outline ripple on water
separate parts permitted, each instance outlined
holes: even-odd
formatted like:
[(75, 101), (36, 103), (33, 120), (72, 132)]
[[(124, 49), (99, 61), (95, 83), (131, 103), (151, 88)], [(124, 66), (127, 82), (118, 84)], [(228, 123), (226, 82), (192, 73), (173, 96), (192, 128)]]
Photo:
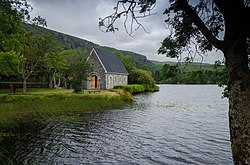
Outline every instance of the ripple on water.
[(62, 123), (52, 122), (38, 134), (34, 135), (33, 140), (29, 140), (28, 148), (27, 152), (19, 152), (18, 156), (24, 158), (24, 164), (28, 164), (31, 162), (36, 162), (40, 164), (119, 164), (117, 165), (138, 164), (148, 165), (155, 164), (178, 164), (182, 165), (187, 164), (233, 164), (231, 156), (228, 125), (227, 109), (228, 105), (227, 101), (220, 98), (222, 90), (216, 86), (186, 86), (160, 85), (160, 92), (144, 95), (139, 95), (135, 97), (136, 103), (127, 109), (107, 111), (99, 114), (89, 114), (90, 120), (84, 122), (80, 120), (73, 123)]

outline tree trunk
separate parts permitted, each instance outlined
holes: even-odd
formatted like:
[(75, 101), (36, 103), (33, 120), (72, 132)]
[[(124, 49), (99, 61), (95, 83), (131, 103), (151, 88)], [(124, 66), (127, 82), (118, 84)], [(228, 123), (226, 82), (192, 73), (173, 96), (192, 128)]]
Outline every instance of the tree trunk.
[(58, 85), (56, 86), (60, 87), (61, 84), (60, 73), (58, 73)]
[(67, 84), (69, 80), (69, 78), (65, 76), (64, 79), (64, 85), (67, 90)]
[(23, 81), (23, 93), (25, 94), (27, 90), (27, 78), (24, 78)]
[(53, 84), (54, 88), (57, 88), (56, 77), (54, 72), (53, 74)]
[[(236, 81), (231, 87), (231, 89), (229, 93), (229, 119), (230, 127), (231, 141), (231, 145), (233, 157), (235, 164), (250, 164), (250, 91), (248, 86), (248, 90), (242, 90), (242, 88), (245, 88), (242, 82), (240, 81)], [(249, 86), (250, 85), (250, 84), (244, 84)]]
[(52, 89), (53, 87), (53, 77), (49, 75), (49, 89)]
[(229, 78), (228, 84), (229, 94), (229, 119), (231, 142), (231, 146), (233, 158), (235, 164), (240, 165), (250, 164), (250, 71), (248, 65), (247, 59), (247, 55), (245, 52), (244, 46), (242, 47), (244, 44), (238, 44), (230, 49), (229, 50), (226, 55), (226, 61)]

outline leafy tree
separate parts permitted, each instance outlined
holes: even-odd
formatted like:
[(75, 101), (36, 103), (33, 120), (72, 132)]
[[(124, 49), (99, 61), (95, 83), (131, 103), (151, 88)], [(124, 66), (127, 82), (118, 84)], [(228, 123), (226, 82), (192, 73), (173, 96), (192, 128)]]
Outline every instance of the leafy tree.
[[(25, 20), (25, 16), (28, 16), (27, 12), (29, 11), (29, 5), (21, 4), (20, 5), (22, 6), (18, 7), (17, 5), (22, 2), (15, 1), (5, 0), (0, 0), (0, 20), (1, 24), (0, 29), (0, 50), (1, 52), (5, 52), (8, 51), (8, 47), (6, 47), (6, 43), (10, 43), (10, 41), (13, 45), (17, 46), (18, 42), (17, 38), (21, 37), (19, 35), (19, 34), (22, 30), (21, 25), (22, 20)], [(22, 8), (22, 12), (21, 10), (18, 10)]]
[[(33, 23), (39, 25), (46, 25), (46, 21), (40, 17), (31, 19), (29, 14), (32, 9), (29, 3), (25, 0), (0, 0), (0, 20), (1, 24), (0, 29), (0, 48), (1, 56), (5, 59), (0, 65), (5, 66), (5, 75), (10, 75), (17, 74), (20, 70), (23, 80), (23, 91), (26, 92), (26, 80), (31, 74), (34, 70), (38, 63), (37, 53), (41, 55), (41, 51), (38, 50), (37, 47), (42, 41), (39, 39), (32, 38), (30, 34), (25, 31), (23, 27), (25, 23)], [(9, 58), (5, 58), (8, 56), (13, 57), (13, 60), (6, 60)], [(33, 51), (36, 51), (37, 54), (32, 54)], [(32, 48), (32, 44), (35, 46)], [(14, 66), (10, 65), (14, 64)], [(37, 43), (34, 42), (37, 41)]]
[(65, 83), (70, 80), (72, 81), (72, 86), (74, 90), (76, 93), (81, 91), (82, 87), (83, 80), (86, 80), (91, 70), (90, 64), (86, 62), (86, 60), (89, 54), (89, 50), (88, 52), (87, 49), (82, 48), (82, 49), (71, 50), (67, 50), (62, 52), (63, 53), (65, 57), (67, 62), (66, 65), (67, 66), (65, 70), (64, 71)]
[(153, 76), (156, 81), (160, 81), (161, 79), (161, 74), (159, 70), (155, 70), (154, 75), (155, 76)]
[[(235, 164), (250, 164), (250, 106), (249, 102), (250, 98), (250, 72), (249, 68), (250, 40), (250, 25), (249, 21), (250, 11), (250, 0), (201, 0), (197, 1), (179, 0), (170, 0), (164, 12), (167, 16), (165, 21), (168, 25), (171, 32), (164, 40), (158, 52), (164, 54), (169, 57), (179, 57), (185, 51), (191, 48), (194, 43), (199, 50), (198, 53), (205, 53), (214, 49), (222, 51), (226, 60), (226, 65), (228, 77), (228, 83), (227, 83), (229, 98), (229, 116), (231, 144), (233, 159)], [(133, 25), (144, 28), (137, 19), (151, 15), (151, 11), (156, 3), (156, 0), (118, 0), (114, 13), (100, 20), (99, 24), (100, 28), (104, 28), (106, 32), (113, 32), (117, 29), (114, 24), (118, 18), (125, 17), (125, 25), (127, 32), (131, 35), (131, 29), (135, 29)], [(188, 54), (187, 60), (193, 60), (192, 54)], [(130, 26), (126, 26), (128, 20), (132, 20)], [(131, 15), (131, 19), (127, 18)]]
[[(60, 62), (60, 58), (56, 57), (54, 52), (56, 48), (56, 44), (50, 44), (54, 42), (52, 42), (51, 38), (47, 37), (47, 38), (40, 37), (35, 35), (30, 32), (20, 33), (23, 35), (18, 41), (21, 48), (17, 53), (11, 50), (12, 51), (4, 52), (0, 52), (0, 56), (1, 72), (0, 70), (1, 75), (10, 76), (21, 76), (21, 77), (23, 81), (23, 93), (26, 93), (27, 83), (28, 78), (33, 75), (36, 75), (39, 71), (48, 72), (52, 66), (53, 65), (57, 67), (58, 68), (61, 63)], [(56, 61), (55, 63), (55, 58), (57, 58)], [(15, 50), (14, 47), (13, 50)]]
[(5, 76), (10, 76), (17, 75), (21, 73), (18, 66), (20, 66), (18, 65), (24, 61), (24, 60), (23, 56), (21, 56), (18, 54), (12, 51), (11, 52), (3, 53), (5, 52), (0, 52), (0, 75)]
[(225, 63), (223, 62), (219, 61), (221, 60), (216, 60), (218, 61), (215, 61), (214, 67), (216, 70), (216, 74), (218, 81), (219, 86), (224, 88), (224, 90), (222, 94), (223, 94), (223, 97), (228, 97), (228, 90), (227, 83), (228, 75), (226, 69), (227, 68), (221, 69), (223, 70), (218, 70), (222, 65), (223, 64)]
[(144, 64), (140, 67), (140, 69), (150, 72), (152, 72), (152, 70), (148, 65)]
[[(26, 93), (26, 89), (27, 87), (26, 83), (28, 78), (35, 73), (36, 70), (45, 58), (46, 57), (46, 53), (48, 53), (50, 45), (49, 41), (44, 38), (38, 37), (33, 35), (29, 32), (26, 32), (21, 34), (23, 36), (18, 39), (18, 40), (20, 48), (19, 50), (15, 49), (14, 47), (9, 50), (11, 51), (4, 52), (0, 52), (0, 63), (2, 68), (1, 71), (1, 75), (10, 76), (21, 76), (23, 81), (23, 93)], [(16, 50), (16, 52), (14, 51), (12, 50)]]
[(156, 83), (150, 72), (140, 69), (134, 69), (129, 76), (129, 83), (132, 84), (140, 84), (144, 86), (146, 91), (157, 91), (159, 90), (157, 85), (156, 84)]
[[(17, 51), (21, 49), (20, 40), (23, 35), (21, 34), (26, 31), (23, 29), (25, 23), (27, 23), (39, 25), (46, 26), (46, 22), (45, 19), (44, 19), (39, 16), (33, 19), (31, 19), (29, 14), (32, 10), (32, 6), (25, 0), (0, 0), (0, 20), (1, 24), (0, 29), (0, 52)], [(9, 45), (13, 45), (10, 48)]]
[[(46, 66), (45, 67), (47, 75), (48, 75), (49, 87), (51, 90), (53, 87), (55, 88), (60, 86), (61, 82), (61, 76), (63, 75), (63, 71), (65, 70), (67, 66), (66, 65), (66, 61), (65, 57), (62, 53), (58, 52), (50, 52), (52, 53), (48, 53), (44, 61)], [(58, 85), (56, 79), (56, 78), (58, 78)]]
[(18, 67), (21, 72), (21, 76), (23, 80), (23, 93), (27, 93), (26, 92), (27, 85), (26, 85), (28, 78), (34, 74), (38, 70), (41, 65), (45, 65), (44, 62), (48, 58), (48, 54), (52, 52), (54, 48), (54, 45), (51, 45), (50, 39), (48, 38), (39, 37), (34, 35), (29, 32), (26, 32), (25, 36), (24, 36), (22, 42), (21, 40), (22, 46), (22, 50), (20, 53), (24, 59), (21, 63), (19, 63)]
[(207, 73), (206, 75), (203, 70), (199, 70), (197, 71), (193, 71), (191, 75), (191, 76), (194, 80), (194, 82), (196, 82), (200, 84), (206, 84), (208, 81)]
[(162, 73), (163, 79), (173, 78), (174, 77), (178, 74), (179, 70), (178, 71), (178, 66), (168, 65), (170, 64), (166, 64), (162, 67), (162, 71), (161, 69)]

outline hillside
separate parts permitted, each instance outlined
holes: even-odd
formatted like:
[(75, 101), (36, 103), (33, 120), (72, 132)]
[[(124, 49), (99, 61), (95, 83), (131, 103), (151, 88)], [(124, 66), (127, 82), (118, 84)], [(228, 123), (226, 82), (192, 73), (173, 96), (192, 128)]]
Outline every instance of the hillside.
[[(28, 25), (26, 26), (27, 30), (31, 31), (39, 35), (44, 36), (50, 36), (55, 39), (56, 39), (60, 46), (63, 50), (74, 49), (81, 48), (83, 47), (88, 50), (91, 51), (93, 47), (97, 47), (97, 48), (105, 50), (111, 52), (116, 51), (117, 49), (110, 47), (102, 46), (86, 40), (76, 37), (72, 36), (62, 33), (52, 30), (45, 28), (40, 27), (38, 26)], [(118, 50), (121, 51), (124, 56), (131, 56), (137, 67), (139, 67), (143, 65), (143, 64), (147, 64), (149, 66), (153, 69), (153, 65), (146, 57), (146, 56), (136, 53), (124, 50)]]
[[(197, 62), (189, 63), (185, 63), (169, 62), (165, 62), (155, 61), (151, 60), (150, 62), (154, 65), (153, 66), (156, 70), (160, 70), (165, 64), (174, 65), (178, 65), (181, 70), (185, 70), (185, 71), (189, 72), (197, 70), (214, 70), (214, 64), (202, 63)], [(225, 67), (223, 66), (218, 67), (221, 69), (222, 69)]]
[(55, 39), (59, 44), (62, 48), (64, 50), (72, 49), (76, 49), (81, 47), (92, 48), (99, 45), (94, 43), (77, 37), (71, 36), (67, 34), (61, 33), (56, 31), (41, 27), (38, 26), (28, 25), (27, 24), (26, 29), (35, 33), (36, 34), (43, 36), (49, 36)]
[[(115, 48), (103, 46), (99, 45), (87, 40), (59, 32), (38, 26), (28, 25), (26, 26), (27, 30), (31, 31), (39, 35), (44, 36), (50, 36), (55, 39), (63, 50), (82, 48), (86, 49), (90, 52), (94, 46), (95, 47), (111, 52), (117, 51)], [(163, 62), (148, 60), (146, 56), (136, 53), (130, 51), (122, 50), (118, 50), (119, 51), (122, 52), (122, 55), (127, 56), (131, 56), (134, 62), (138, 68), (143, 65), (148, 65), (153, 71), (158, 70), (159, 72), (164, 64), (177, 65), (177, 62)], [(189, 64), (183, 63), (178, 63), (180, 69), (183, 70), (188, 71), (201, 70), (213, 70), (215, 65), (211, 64), (203, 63), (199, 63), (193, 62), (195, 63), (187, 63)]]

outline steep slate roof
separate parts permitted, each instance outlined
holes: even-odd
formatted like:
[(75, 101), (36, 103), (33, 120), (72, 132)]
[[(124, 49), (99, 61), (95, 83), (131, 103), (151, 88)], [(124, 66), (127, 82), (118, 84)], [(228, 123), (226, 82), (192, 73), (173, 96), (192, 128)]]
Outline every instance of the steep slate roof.
[(94, 49), (96, 53), (107, 72), (119, 73), (128, 74), (127, 70), (126, 69), (120, 60), (117, 55), (111, 53), (95, 48)]

